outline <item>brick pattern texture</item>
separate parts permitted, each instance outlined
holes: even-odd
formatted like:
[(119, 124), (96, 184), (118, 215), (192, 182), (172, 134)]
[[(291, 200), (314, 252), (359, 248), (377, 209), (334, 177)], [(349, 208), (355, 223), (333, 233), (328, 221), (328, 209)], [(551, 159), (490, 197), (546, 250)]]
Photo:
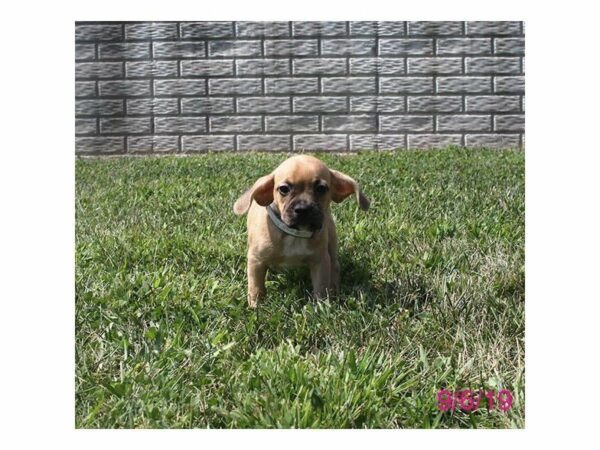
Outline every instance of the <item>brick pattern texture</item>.
[(76, 154), (190, 153), (212, 151), (355, 151), (363, 149), (431, 148), (450, 145), (499, 148), (522, 148), (524, 144), (524, 29), (523, 22), (338, 22), (77, 22), (75, 28), (75, 126)]

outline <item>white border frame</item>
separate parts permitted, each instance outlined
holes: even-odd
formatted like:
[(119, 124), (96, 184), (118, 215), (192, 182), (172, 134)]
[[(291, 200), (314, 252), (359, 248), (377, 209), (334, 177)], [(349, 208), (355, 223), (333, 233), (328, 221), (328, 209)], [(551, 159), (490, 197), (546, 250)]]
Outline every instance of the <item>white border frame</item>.
[[(382, 444), (447, 447), (478, 445), (500, 449), (517, 443), (571, 445), (593, 441), (596, 409), (594, 360), (598, 352), (592, 333), (597, 330), (598, 296), (595, 284), (598, 268), (598, 159), (597, 116), (598, 52), (591, 46), (598, 41), (596, 16), (584, 2), (572, 1), (567, 3), (506, 1), (489, 4), (478, 1), (360, 2), (303, 0), (299, 3), (252, 0), (211, 4), (176, 0), (133, 2), (105, 0), (90, 2), (31, 2), (11, 5), (0, 30), (3, 65), (2, 75), (4, 122), (0, 186), (3, 202), (2, 243), (2, 295), (1, 334), (3, 364), (0, 372), (2, 440), (25, 446), (55, 444), (65, 448), (163, 448), (188, 444), (269, 448), (319, 446), (367, 448)], [(130, 431), (74, 430), (74, 85), (74, 20), (199, 20), (525, 20), (527, 49), (526, 242), (526, 430), (471, 431), (375, 430), (321, 431), (245, 430)]]

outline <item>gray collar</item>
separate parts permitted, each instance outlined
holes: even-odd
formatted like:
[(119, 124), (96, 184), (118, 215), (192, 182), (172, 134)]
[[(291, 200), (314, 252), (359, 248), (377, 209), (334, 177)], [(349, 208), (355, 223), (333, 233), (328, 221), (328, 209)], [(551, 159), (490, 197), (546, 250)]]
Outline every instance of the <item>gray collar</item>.
[(316, 232), (307, 231), (294, 229), (285, 224), (280, 218), (270, 204), (266, 207), (270, 219), (277, 228), (286, 234), (296, 237), (300, 238), (309, 239), (313, 237)]

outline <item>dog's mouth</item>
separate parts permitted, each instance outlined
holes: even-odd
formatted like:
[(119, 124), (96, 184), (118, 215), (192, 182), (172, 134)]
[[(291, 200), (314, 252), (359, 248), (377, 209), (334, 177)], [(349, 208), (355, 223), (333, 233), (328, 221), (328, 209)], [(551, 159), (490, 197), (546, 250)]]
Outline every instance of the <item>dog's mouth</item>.
[(314, 211), (316, 212), (310, 214), (301, 216), (293, 215), (286, 217), (282, 218), (285, 224), (290, 227), (296, 229), (300, 230), (315, 231), (321, 229), (323, 224), (323, 217), (320, 212)]

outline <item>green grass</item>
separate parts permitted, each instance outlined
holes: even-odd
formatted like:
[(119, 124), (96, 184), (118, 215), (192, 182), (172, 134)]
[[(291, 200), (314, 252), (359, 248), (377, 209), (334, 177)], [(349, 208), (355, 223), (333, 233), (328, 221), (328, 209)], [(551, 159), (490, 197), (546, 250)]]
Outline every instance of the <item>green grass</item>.
[[(232, 214), (233, 202), (255, 179), (273, 169), (286, 156), (279, 154), (209, 154), (193, 157), (87, 159), (76, 162), (76, 426), (85, 428), (142, 427), (264, 427), (375, 428), (524, 427), (524, 156), (524, 152), (450, 149), (442, 151), (367, 152), (356, 155), (318, 155), (330, 166), (356, 177), (373, 204), (366, 214), (351, 200), (332, 206), (339, 232), (342, 291), (339, 299), (317, 302), (306, 295), (311, 286), (306, 269), (268, 275), (268, 299), (257, 312), (247, 309), (245, 265), (246, 240), (245, 221)], [(440, 388), (510, 389), (515, 401), (510, 411), (438, 412), (435, 395)]]

